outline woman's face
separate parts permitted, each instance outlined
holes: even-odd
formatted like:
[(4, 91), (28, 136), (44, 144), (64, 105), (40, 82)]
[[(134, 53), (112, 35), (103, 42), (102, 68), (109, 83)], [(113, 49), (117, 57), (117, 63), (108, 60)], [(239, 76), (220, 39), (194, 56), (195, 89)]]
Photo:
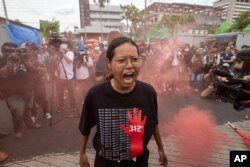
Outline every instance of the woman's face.
[(125, 91), (129, 90), (134, 87), (136, 78), (139, 72), (140, 67), (142, 63), (142, 59), (139, 56), (137, 52), (137, 48), (133, 45), (129, 43), (125, 43), (115, 48), (113, 58), (110, 63), (108, 60), (108, 66), (112, 72), (112, 73), (114, 77), (112, 82), (113, 82), (115, 89), (122, 90), (120, 91)]

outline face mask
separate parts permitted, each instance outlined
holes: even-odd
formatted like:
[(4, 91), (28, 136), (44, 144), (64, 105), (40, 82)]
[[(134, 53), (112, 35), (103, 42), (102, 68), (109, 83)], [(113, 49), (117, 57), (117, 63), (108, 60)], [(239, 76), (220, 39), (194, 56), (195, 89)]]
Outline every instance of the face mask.
[(100, 50), (100, 47), (94, 47), (94, 50)]

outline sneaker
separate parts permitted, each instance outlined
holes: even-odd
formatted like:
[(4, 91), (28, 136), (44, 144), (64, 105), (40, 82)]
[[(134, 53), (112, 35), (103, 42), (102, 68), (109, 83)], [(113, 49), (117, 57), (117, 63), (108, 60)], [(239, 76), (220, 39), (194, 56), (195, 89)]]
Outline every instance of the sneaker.
[(16, 138), (19, 139), (23, 137), (23, 136), (22, 132), (16, 132), (15, 135)]
[(221, 99), (216, 99), (216, 102), (222, 102)]
[(34, 124), (36, 122), (37, 118), (33, 116), (31, 116), (31, 120)]
[(26, 124), (26, 127), (29, 129), (38, 129), (42, 127), (41, 125), (36, 123), (37, 124)]
[(249, 115), (247, 113), (244, 118), (247, 119), (249, 118)]
[(46, 119), (51, 119), (52, 118), (51, 114), (47, 112), (45, 115)]

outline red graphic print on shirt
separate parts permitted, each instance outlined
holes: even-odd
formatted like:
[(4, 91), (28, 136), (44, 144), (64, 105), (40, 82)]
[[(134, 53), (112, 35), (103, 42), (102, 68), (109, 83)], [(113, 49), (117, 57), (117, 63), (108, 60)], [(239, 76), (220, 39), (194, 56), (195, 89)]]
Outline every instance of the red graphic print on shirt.
[(144, 131), (144, 127), (147, 117), (148, 116), (144, 116), (143, 121), (141, 116), (142, 112), (140, 109), (137, 114), (137, 108), (134, 108), (132, 112), (133, 113), (129, 112), (127, 114), (129, 122), (127, 127), (123, 124), (120, 125), (120, 128), (127, 134), (130, 139), (130, 157), (133, 158), (143, 153), (143, 141)]

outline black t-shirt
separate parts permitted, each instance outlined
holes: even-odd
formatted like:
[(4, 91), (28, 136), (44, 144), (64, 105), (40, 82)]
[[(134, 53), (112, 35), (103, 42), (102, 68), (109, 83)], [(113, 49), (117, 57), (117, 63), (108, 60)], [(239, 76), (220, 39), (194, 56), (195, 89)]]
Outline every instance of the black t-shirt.
[(104, 82), (96, 85), (90, 89), (86, 96), (81, 117), (79, 128), (83, 136), (84, 135), (89, 135), (90, 131), (93, 126), (97, 125), (97, 131), (93, 140), (93, 145), (97, 153), (104, 158), (111, 160), (125, 160), (141, 156), (148, 153), (146, 147), (158, 123), (157, 112), (157, 96), (155, 91), (151, 85), (137, 80), (135, 87), (131, 92), (124, 94), (120, 94), (113, 89), (109, 80)]
[[(1, 78), (0, 81), (1, 84), (0, 89), (1, 93), (5, 96), (3, 97), (7, 97), (14, 94), (24, 94), (31, 90), (33, 85), (32, 76), (31, 72), (27, 71), (27, 68), (21, 63), (16, 63), (16, 64), (13, 68), (11, 74), (6, 78)], [(0, 58), (0, 68), (1, 68), (6, 65), (7, 61), (8, 60), (4, 57), (2, 58)]]

